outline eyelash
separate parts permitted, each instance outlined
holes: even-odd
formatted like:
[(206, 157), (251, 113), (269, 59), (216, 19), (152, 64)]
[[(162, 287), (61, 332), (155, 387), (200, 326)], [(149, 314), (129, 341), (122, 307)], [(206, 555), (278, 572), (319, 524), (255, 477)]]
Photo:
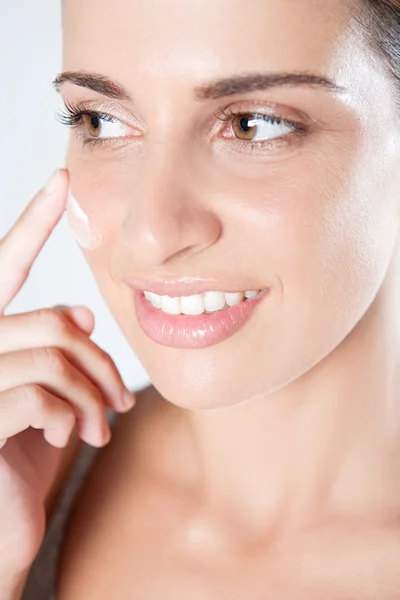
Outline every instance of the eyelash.
[[(67, 102), (65, 104), (65, 110), (62, 110), (57, 113), (56, 118), (61, 124), (71, 128), (78, 128), (82, 123), (84, 116), (93, 117), (97, 117), (105, 121), (112, 122), (119, 120), (106, 113), (99, 111), (86, 109)], [(107, 138), (102, 138), (98, 139), (94, 138), (84, 138), (82, 139), (83, 145), (89, 144), (96, 145), (102, 145), (108, 141)]]
[[(267, 146), (272, 146), (290, 143), (290, 139), (294, 136), (301, 137), (306, 133), (306, 128), (302, 125), (296, 122), (284, 119), (278, 116), (249, 111), (241, 111), (228, 107), (219, 111), (213, 115), (218, 120), (224, 122), (228, 122), (237, 117), (249, 117), (262, 119), (272, 124), (283, 124), (293, 129), (293, 132), (268, 140), (261, 141), (241, 140), (238, 138), (234, 138), (235, 142), (244, 149), (261, 150)], [(97, 117), (103, 121), (116, 122), (119, 120), (106, 113), (99, 111), (86, 109), (82, 107), (66, 102), (65, 109), (57, 113), (56, 118), (60, 123), (68, 127), (73, 128), (79, 127), (82, 123), (84, 116), (93, 117)], [(90, 144), (94, 146), (101, 146), (108, 145), (113, 142), (114, 138), (98, 138), (84, 137), (82, 134), (82, 141), (83, 145)]]

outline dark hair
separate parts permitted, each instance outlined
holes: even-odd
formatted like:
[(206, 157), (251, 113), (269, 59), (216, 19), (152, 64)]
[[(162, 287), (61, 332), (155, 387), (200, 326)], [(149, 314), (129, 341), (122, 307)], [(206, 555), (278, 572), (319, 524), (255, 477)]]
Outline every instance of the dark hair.
[(397, 103), (400, 111), (400, 0), (355, 0), (355, 10), (353, 14), (354, 18), (361, 27), (364, 38), (376, 54), (383, 59), (389, 73), (393, 80)]

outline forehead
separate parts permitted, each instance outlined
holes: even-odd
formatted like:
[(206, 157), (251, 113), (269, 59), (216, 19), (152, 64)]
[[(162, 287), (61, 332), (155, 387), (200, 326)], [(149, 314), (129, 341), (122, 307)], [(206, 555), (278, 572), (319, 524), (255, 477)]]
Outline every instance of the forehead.
[(306, 66), (325, 73), (339, 38), (346, 29), (350, 20), (346, 0), (127, 0), (64, 0), (64, 58), (66, 68), (75, 68), (74, 59), (84, 59), (88, 68), (116, 69), (120, 66), (134, 67), (136, 73), (150, 71), (154, 75), (180, 72), (185, 76), (192, 70), (198, 73), (205, 69), (208, 76), (219, 75), (221, 70), (270, 68), (291, 70), (302, 69)]
[(350, 91), (347, 103), (370, 119), (369, 111), (386, 99), (389, 106), (392, 91), (383, 65), (366, 46), (351, 17), (351, 7), (355, 0), (64, 0), (63, 31), (63, 71), (85, 70), (106, 75), (121, 83), (137, 97), (141, 95), (147, 104), (162, 96), (165, 107), (168, 97), (182, 100), (192, 89), (206, 81), (249, 72), (308, 72), (327, 77)]

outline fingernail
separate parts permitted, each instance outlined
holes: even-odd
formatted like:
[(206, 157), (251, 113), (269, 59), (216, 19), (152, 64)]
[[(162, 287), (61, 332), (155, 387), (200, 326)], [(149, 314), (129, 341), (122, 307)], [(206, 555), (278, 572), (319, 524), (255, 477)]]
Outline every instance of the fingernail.
[(124, 406), (127, 410), (129, 410), (134, 407), (136, 403), (136, 399), (134, 395), (128, 390), (123, 391), (122, 401)]
[(48, 181), (44, 188), (44, 192), (47, 194), (51, 194), (52, 193), (56, 190), (58, 183), (60, 172), (58, 168), (52, 175)]

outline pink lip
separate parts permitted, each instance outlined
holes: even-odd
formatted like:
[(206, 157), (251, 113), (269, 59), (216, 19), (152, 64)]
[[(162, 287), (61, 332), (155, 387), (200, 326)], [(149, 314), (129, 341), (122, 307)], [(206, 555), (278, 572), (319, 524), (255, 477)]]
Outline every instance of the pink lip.
[(134, 290), (134, 296), (136, 313), (139, 324), (146, 335), (153, 341), (161, 345), (182, 349), (194, 349), (207, 347), (218, 343), (235, 334), (250, 318), (254, 310), (268, 295), (269, 290), (267, 289), (254, 298), (243, 301), (239, 304), (221, 311), (192, 316), (184, 315), (169, 315), (153, 307), (145, 297), (143, 291)]

